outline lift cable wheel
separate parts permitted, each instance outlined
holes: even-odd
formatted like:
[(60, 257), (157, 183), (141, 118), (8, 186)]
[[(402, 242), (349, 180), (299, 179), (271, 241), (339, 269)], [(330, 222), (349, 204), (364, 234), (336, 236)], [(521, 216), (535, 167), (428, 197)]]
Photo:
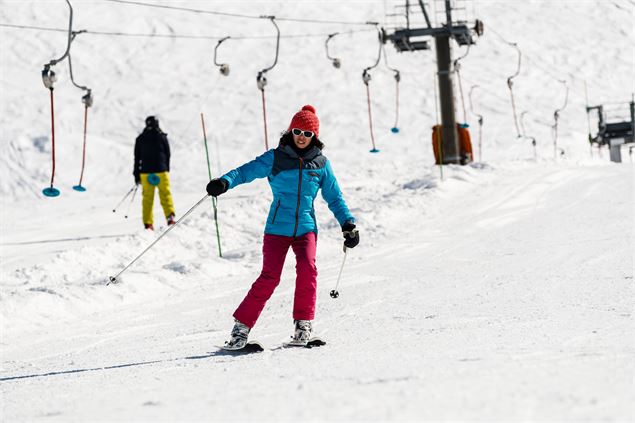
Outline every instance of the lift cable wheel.
[(257, 84), (258, 88), (261, 92), (263, 112), (264, 127), (265, 143), (265, 149), (268, 150), (268, 143), (266, 109), (265, 88), (267, 84), (267, 80), (265, 74), (276, 66), (278, 59), (279, 53), (280, 35), (280, 31), (278, 26), (275, 20), (275, 16), (264, 16), (260, 17), (270, 19), (272, 23), (275, 27), (277, 32), (276, 43), (276, 50), (274, 62), (271, 66), (260, 71), (257, 76)]
[[(378, 29), (378, 35), (379, 45), (377, 58), (374, 64), (364, 69), (362, 76), (363, 81), (366, 87), (369, 122), (370, 131), (372, 146), (371, 153), (376, 153), (380, 151), (376, 147), (372, 123), (371, 101), (370, 96), (369, 83), (372, 79), (369, 71), (374, 68), (378, 66), (381, 58), (382, 50), (383, 44), (382, 46), (381, 34)], [(373, 24), (377, 27), (376, 23)]]
[(217, 52), (218, 48), (221, 44), (222, 43), (232, 37), (228, 36), (219, 40), (214, 50), (214, 64), (219, 67), (219, 69), (220, 73), (224, 76), (228, 76), (230, 71), (230, 69), (229, 65), (224, 63), (222, 64), (217, 62)]
[(479, 131), (478, 147), (479, 151), (479, 162), (483, 161), (482, 160), (481, 150), (482, 136), (483, 116), (479, 114), (474, 112), (473, 108), (472, 97), (472, 93), (474, 89), (479, 88), (481, 88), (477, 85), (473, 85), (470, 89), (468, 96), (469, 97), (470, 109), (472, 113), (478, 117)]
[(332, 63), (335, 68), (338, 69), (341, 67), (341, 60), (338, 58), (332, 57), (329, 53), (329, 49), (328, 44), (331, 39), (335, 36), (339, 34), (339, 32), (329, 34), (325, 42), (326, 56)]
[(517, 69), (515, 73), (507, 79), (507, 84), (510, 92), (514, 122), (518, 137), (521, 137), (518, 122), (515, 102), (513, 90), (513, 79), (519, 75), (521, 68), (521, 60), (522, 54), (516, 43), (507, 43), (516, 49), (518, 54), (518, 58)]
[(560, 113), (566, 108), (568, 101), (568, 95), (569, 89), (566, 80), (559, 80), (560, 83), (564, 84), (565, 88), (565, 98), (563, 106), (560, 108), (555, 110), (554, 115), (553, 135), (554, 137), (554, 159), (557, 159), (557, 150), (558, 128), (558, 122)]
[[(85, 165), (86, 149), (87, 127), (87, 122), (88, 108), (92, 106), (93, 102), (92, 92), (90, 88), (78, 84), (74, 79), (72, 64), (72, 56), (69, 51), (68, 56), (69, 72), (71, 80), (74, 86), (86, 92), (86, 93), (82, 98), (82, 102), (84, 105), (84, 118), (83, 137), (82, 160), (82, 164), (79, 181), (78, 185), (73, 186), (73, 189), (80, 192), (86, 191), (86, 188), (82, 186), (83, 176)], [(72, 32), (71, 42), (75, 40), (76, 35), (86, 32), (85, 30)]]
[(50, 91), (51, 126), (52, 154), (52, 168), (50, 186), (42, 190), (42, 193), (48, 197), (56, 197), (60, 195), (60, 191), (53, 186), (54, 182), (56, 162), (55, 157), (55, 151), (54, 98), (54, 84), (57, 80), (55, 72), (50, 68), (65, 59), (69, 55), (72, 38), (73, 8), (69, 0), (66, 0), (70, 10), (69, 19), (68, 40), (66, 50), (60, 58), (51, 60), (48, 64), (45, 64), (41, 74), (44, 86)]

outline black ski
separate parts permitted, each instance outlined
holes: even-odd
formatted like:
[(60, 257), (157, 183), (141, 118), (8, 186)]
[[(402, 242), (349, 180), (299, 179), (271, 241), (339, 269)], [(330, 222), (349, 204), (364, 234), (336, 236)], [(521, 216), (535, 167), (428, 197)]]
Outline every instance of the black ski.
[(250, 341), (243, 347), (238, 349), (225, 346), (220, 347), (223, 351), (232, 354), (246, 354), (262, 352), (266, 349), (257, 341)]
[(284, 347), (292, 348), (293, 347), (297, 347), (312, 348), (326, 345), (326, 342), (322, 339), (318, 337), (313, 337), (307, 342), (297, 342), (293, 341), (289, 342), (283, 344)]

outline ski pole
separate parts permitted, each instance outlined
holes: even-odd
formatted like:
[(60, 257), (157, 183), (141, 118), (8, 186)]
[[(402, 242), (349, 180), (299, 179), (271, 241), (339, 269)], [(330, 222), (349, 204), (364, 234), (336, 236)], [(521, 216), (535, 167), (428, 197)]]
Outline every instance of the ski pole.
[(135, 188), (133, 192), (131, 200), (126, 211), (126, 213), (124, 216), (124, 218), (128, 218), (129, 211), (134, 201), (135, 196), (139, 185), (135, 185)]
[(116, 210), (123, 202), (133, 191), (137, 187), (136, 183), (124, 196), (121, 200), (112, 211), (114, 212), (112, 213), (116, 212)]
[[(219, 228), (218, 220), (217, 199), (216, 197), (212, 197), (213, 208), (215, 225), (216, 225), (216, 229), (217, 241), (218, 245), (219, 257), (222, 257), (222, 253)], [(204, 117), (203, 113), (201, 113), (201, 118), (205, 149), (208, 169), (209, 180), (211, 181), (212, 179), (211, 167), (210, 163), (209, 156), (206, 133)]]
[(331, 298), (335, 299), (339, 297), (339, 292), (337, 289), (339, 285), (342, 273), (346, 259), (347, 255), (347, 248), (345, 245), (343, 248), (344, 253), (344, 257), (342, 263), (337, 280), (336, 284), (335, 289), (331, 290), (330, 293)]
[(176, 221), (174, 225), (170, 225), (165, 231), (144, 250), (126, 266), (117, 274), (114, 276), (109, 276), (109, 281), (106, 285), (108, 286), (111, 283), (117, 283), (121, 282), (120, 275), (123, 273), (134, 263), (141, 257), (151, 248), (164, 236), (168, 233), (190, 214), (193, 210), (201, 204), (209, 195), (206, 195), (187, 211), (181, 218)]

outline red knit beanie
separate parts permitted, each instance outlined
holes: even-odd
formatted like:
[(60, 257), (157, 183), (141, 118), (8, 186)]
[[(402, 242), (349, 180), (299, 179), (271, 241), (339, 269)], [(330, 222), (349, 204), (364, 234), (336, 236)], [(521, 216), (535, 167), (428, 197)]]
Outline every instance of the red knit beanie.
[(295, 128), (305, 131), (312, 131), (316, 137), (319, 137), (319, 120), (316, 114), (316, 111), (314, 107), (310, 105), (304, 105), (301, 110), (294, 115), (287, 130), (290, 131)]

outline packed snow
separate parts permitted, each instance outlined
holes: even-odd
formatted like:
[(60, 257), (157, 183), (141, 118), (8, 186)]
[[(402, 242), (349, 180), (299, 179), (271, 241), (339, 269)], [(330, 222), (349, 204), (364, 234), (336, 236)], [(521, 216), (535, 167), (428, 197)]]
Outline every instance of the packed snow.
[[(71, 84), (67, 60), (53, 67), (59, 79), (55, 86), (56, 198), (43, 197), (42, 189), (50, 185), (52, 148), (49, 94), (41, 82), (42, 65), (64, 54), (68, 33), (41, 28), (69, 28), (66, 1), (0, 1), (0, 192), (2, 196), (0, 308), (1, 318), (0, 417), (5, 422), (42, 421), (627, 421), (635, 420), (634, 169), (627, 145), (622, 150), (622, 163), (610, 163), (607, 149), (589, 148), (585, 88), (590, 104), (610, 104), (616, 118), (626, 118), (635, 83), (635, 1), (465, 1), (467, 19), (482, 19), (486, 31), (461, 62), (462, 89), (476, 161), (466, 166), (434, 166), (430, 131), (435, 122), (435, 50), (398, 54), (390, 43), (385, 46), (389, 66), (401, 70), (398, 134), (390, 132), (395, 120), (395, 81), (383, 58), (373, 72), (370, 87), (374, 135), (380, 153), (372, 155), (366, 93), (361, 74), (378, 56), (377, 34), (373, 25), (318, 24), (312, 20), (378, 22), (389, 30), (404, 23), (400, 1), (302, 2), (151, 1), (147, 3), (237, 14), (309, 19), (305, 22), (278, 20), (282, 37), (277, 65), (267, 73), (266, 103), (269, 147), (274, 146), (295, 112), (305, 104), (313, 104), (321, 121), (320, 136), (360, 232), (361, 244), (348, 252), (336, 299), (330, 298), (343, 262), (341, 229), (321, 198), (315, 204), (319, 227), (316, 331), (328, 344), (314, 349), (281, 349), (291, 334), (295, 259), (289, 254), (281, 282), (250, 335), (267, 347), (263, 353), (235, 356), (220, 350), (233, 324), (232, 314), (260, 272), (262, 233), (272, 195), (264, 179), (233, 189), (217, 199), (223, 256), (219, 257), (211, 199), (206, 200), (167, 234), (161, 209), (155, 200), (156, 233), (142, 229), (140, 195), (119, 202), (133, 188), (133, 145), (147, 115), (157, 115), (172, 145), (171, 181), (178, 219), (203, 198), (208, 177), (200, 114), (205, 116), (212, 173), (217, 176), (261, 154), (265, 148), (261, 94), (256, 85), (256, 73), (274, 63), (276, 32), (269, 19), (248, 19), (110, 1), (74, 1), (73, 29), (79, 32), (71, 46), (74, 79), (92, 89), (95, 104), (89, 109), (84, 193), (73, 190), (81, 171), (84, 92)], [(514, 42), (522, 52), (521, 68), (513, 86), (518, 117), (523, 113), (524, 138), (517, 137), (507, 79), (516, 72), (518, 58)], [(122, 275), (121, 284), (105, 284), (160, 236), (164, 236)], [(552, 139), (553, 114), (565, 101), (565, 83), (569, 88), (566, 107), (559, 113), (557, 152)], [(231, 35), (218, 49), (218, 62), (230, 64), (230, 75), (222, 77), (213, 61), (217, 40)], [(343, 60), (339, 70), (326, 58), (325, 39), (340, 31), (329, 43), (330, 54)], [(460, 89), (455, 80), (456, 120), (464, 121)], [(481, 152), (476, 114), (484, 115)], [(453, 44), (454, 58), (467, 51)]]

